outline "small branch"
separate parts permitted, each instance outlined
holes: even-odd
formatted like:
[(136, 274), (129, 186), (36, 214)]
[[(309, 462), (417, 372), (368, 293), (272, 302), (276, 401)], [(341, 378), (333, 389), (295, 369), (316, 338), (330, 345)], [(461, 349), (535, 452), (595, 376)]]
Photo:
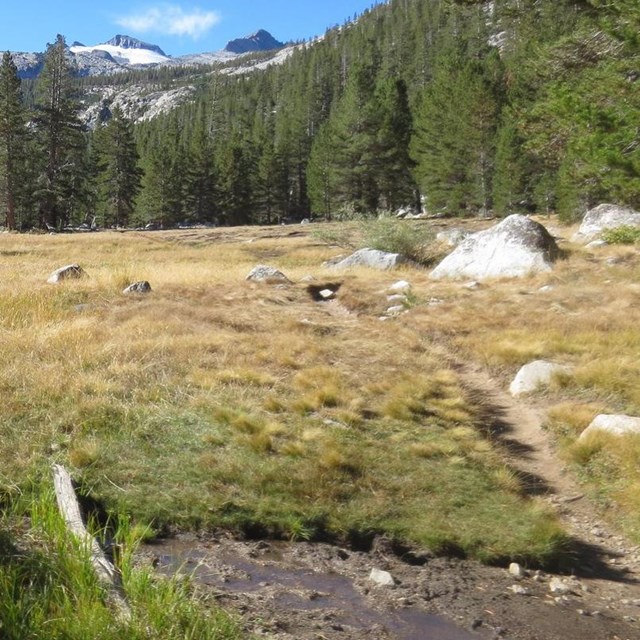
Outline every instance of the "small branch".
[(131, 619), (131, 611), (122, 589), (119, 575), (115, 567), (107, 558), (97, 541), (88, 531), (83, 522), (78, 501), (73, 486), (71, 477), (67, 470), (60, 465), (53, 464), (53, 480), (57, 503), (69, 531), (77, 538), (79, 542), (89, 550), (91, 555), (91, 562), (99, 582), (107, 590), (107, 602), (114, 610), (120, 621), (127, 622)]

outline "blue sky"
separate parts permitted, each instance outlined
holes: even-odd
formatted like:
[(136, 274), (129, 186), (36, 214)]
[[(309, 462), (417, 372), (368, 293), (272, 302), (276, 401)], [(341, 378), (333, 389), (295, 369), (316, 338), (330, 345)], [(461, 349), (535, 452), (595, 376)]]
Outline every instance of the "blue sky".
[(257, 0), (204, 0), (193, 2), (186, 0), (170, 0), (166, 2), (151, 0), (0, 0), (0, 51), (43, 51), (59, 32), (66, 37), (68, 45), (77, 40), (88, 46), (104, 42), (118, 33), (125, 34), (159, 45), (169, 56), (222, 49), (228, 40), (249, 34), (261, 28), (268, 30), (278, 39), (284, 41), (307, 38), (324, 33), (327, 27), (339, 24), (370, 7), (374, 0)]

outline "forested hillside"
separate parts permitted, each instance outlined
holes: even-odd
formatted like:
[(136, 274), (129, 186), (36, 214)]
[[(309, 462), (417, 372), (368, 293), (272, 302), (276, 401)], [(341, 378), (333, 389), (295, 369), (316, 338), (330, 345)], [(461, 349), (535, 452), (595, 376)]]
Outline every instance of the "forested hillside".
[[(607, 200), (640, 208), (640, 8), (635, 0), (391, 0), (300, 48), (283, 63), (262, 71), (234, 74), (203, 70), (193, 100), (169, 113), (133, 127), (118, 111), (104, 114), (104, 124), (94, 132), (82, 132), (73, 101), (80, 86), (86, 93), (89, 81), (64, 81), (59, 93), (52, 92), (52, 77), (58, 78), (51, 50), (34, 94), (35, 112), (17, 109), (10, 60), (4, 59), (0, 90), (0, 197), (7, 226), (60, 225), (79, 222), (96, 213), (99, 225), (195, 222), (227, 224), (270, 223), (286, 218), (349, 216), (411, 207), (457, 215), (557, 210), (566, 221), (579, 216), (587, 207)], [(174, 87), (180, 77), (165, 78)]]

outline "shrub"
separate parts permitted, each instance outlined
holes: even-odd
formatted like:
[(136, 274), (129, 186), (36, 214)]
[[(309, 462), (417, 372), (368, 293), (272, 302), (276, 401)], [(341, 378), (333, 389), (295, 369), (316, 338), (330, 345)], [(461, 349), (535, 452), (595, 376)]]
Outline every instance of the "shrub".
[(602, 235), (602, 239), (604, 240), (609, 244), (625, 244), (627, 245), (640, 243), (640, 228), (628, 225), (624, 225), (622, 226), (605, 230)]
[(361, 230), (363, 238), (362, 245), (370, 248), (393, 253), (398, 253), (420, 264), (430, 264), (435, 260), (434, 243), (435, 236), (431, 230), (423, 225), (416, 225), (411, 222), (388, 217), (382, 217), (375, 220), (369, 220), (361, 222)]

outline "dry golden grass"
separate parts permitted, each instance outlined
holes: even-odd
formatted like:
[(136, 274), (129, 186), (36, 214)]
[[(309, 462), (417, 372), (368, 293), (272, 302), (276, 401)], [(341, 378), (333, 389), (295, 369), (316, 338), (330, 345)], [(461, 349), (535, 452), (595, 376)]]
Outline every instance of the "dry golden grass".
[[(488, 441), (478, 423), (478, 412), (453, 372), (432, 347), (432, 337), (446, 333), (456, 342), (467, 328), (455, 305), (475, 304), (469, 291), (435, 308), (425, 304), (436, 293), (425, 272), (411, 270), (387, 273), (361, 269), (341, 275), (319, 265), (338, 251), (317, 243), (302, 232), (276, 228), (142, 234), (103, 233), (72, 236), (0, 236), (0, 329), (4, 357), (0, 363), (2, 442), (0, 449), (0, 483), (6, 490), (42, 471), (52, 459), (72, 465), (81, 479), (111, 508), (161, 526), (221, 526), (272, 531), (275, 535), (344, 537), (380, 531), (435, 548), (456, 547), (485, 559), (525, 557), (543, 561), (556, 554), (564, 538), (551, 516), (523, 497), (498, 444)], [(407, 320), (381, 321), (389, 286), (403, 276), (414, 283), (415, 306)], [(296, 284), (282, 287), (245, 282), (245, 276), (258, 262), (274, 264)], [(342, 282), (337, 303), (314, 303), (302, 279), (310, 273), (318, 282)], [(52, 286), (44, 282), (51, 270), (78, 261), (89, 277)], [(147, 296), (125, 297), (120, 291), (131, 281), (149, 279), (154, 292)], [(447, 310), (459, 316), (459, 337), (441, 315)], [(468, 330), (474, 332), (481, 320), (471, 317)], [(452, 284), (448, 296), (460, 291)]]

